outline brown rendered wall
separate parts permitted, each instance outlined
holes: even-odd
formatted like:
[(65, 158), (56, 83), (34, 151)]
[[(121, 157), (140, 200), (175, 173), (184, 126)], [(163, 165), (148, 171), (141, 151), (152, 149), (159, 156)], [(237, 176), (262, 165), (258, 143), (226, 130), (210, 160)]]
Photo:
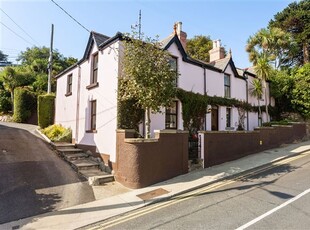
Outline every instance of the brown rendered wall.
[(156, 134), (155, 138), (150, 140), (138, 139), (133, 139), (133, 132), (129, 130), (117, 130), (117, 146), (116, 150), (117, 154), (115, 173), (115, 179), (127, 187), (135, 189), (145, 187), (171, 178), (188, 172), (188, 132), (163, 130)]
[(201, 132), (204, 136), (204, 167), (208, 167), (243, 157), (244, 156), (262, 151), (280, 146), (282, 144), (286, 144), (294, 142), (295, 140), (299, 140), (303, 139), (306, 135), (306, 125), (303, 123), (298, 123), (288, 126), (262, 127), (250, 132), (244, 131), (240, 131), (206, 132)]

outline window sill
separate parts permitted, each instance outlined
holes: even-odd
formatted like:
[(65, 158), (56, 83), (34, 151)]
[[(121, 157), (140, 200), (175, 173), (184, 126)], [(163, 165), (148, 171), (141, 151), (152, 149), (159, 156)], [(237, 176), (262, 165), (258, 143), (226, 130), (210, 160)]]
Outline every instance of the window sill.
[(90, 90), (91, 89), (99, 86), (99, 83), (97, 82), (95, 83), (93, 83), (87, 86), (86, 85), (86, 89)]
[(65, 96), (67, 97), (72, 95), (72, 92), (68, 93), (66, 93)]
[(97, 130), (86, 130), (86, 133), (97, 133)]

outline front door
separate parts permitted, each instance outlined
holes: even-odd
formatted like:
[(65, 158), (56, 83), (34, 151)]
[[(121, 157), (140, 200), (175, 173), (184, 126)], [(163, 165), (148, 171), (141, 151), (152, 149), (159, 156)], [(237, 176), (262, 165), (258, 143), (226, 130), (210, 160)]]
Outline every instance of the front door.
[(211, 130), (214, 131), (218, 131), (218, 108), (217, 106), (213, 106), (211, 112)]

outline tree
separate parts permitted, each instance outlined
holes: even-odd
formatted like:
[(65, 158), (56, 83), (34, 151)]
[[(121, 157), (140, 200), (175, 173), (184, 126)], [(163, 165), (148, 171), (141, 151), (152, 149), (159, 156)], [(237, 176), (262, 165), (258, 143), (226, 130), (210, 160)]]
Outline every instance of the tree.
[(295, 82), (294, 88), (292, 91), (293, 96), (292, 103), (295, 108), (295, 110), (299, 111), (301, 115), (302, 115), (306, 118), (310, 118), (310, 67), (310, 63), (309, 63), (307, 64), (306, 64), (302, 67), (293, 71), (292, 76), (293, 74), (294, 84)]
[[(36, 92), (41, 93), (47, 90), (47, 80), (48, 82), (47, 74), (47, 70), (49, 55), (49, 48), (45, 47), (31, 47), (33, 48), (28, 48), (18, 56), (18, 60), (21, 61), (22, 66), (26, 66), (30, 69), (36, 80), (33, 84), (33, 88)], [(77, 62), (77, 59), (70, 57), (64, 57), (57, 50), (53, 52), (53, 71), (52, 75), (54, 76), (56, 75), (73, 64)], [(52, 88), (55, 88), (55, 82), (52, 78)]]
[(5, 54), (0, 50), (0, 62), (8, 62), (7, 57), (9, 56)]
[(299, 48), (299, 52), (295, 52), (294, 59), (298, 60), (298, 65), (303, 65), (301, 64), (309, 63), (309, 53), (310, 45), (309, 47), (310, 39), (310, 0), (303, 0), (298, 2), (294, 2), (290, 4), (282, 11), (277, 13), (274, 17), (275, 18), (268, 23), (270, 28), (274, 27), (278, 27), (292, 34)]
[(251, 88), (249, 89), (251, 96), (252, 96), (256, 97), (258, 104), (259, 115), (259, 119), (263, 118), (262, 117), (261, 109), (260, 105), (260, 101), (262, 97), (263, 93), (263, 91), (261, 79), (256, 78), (254, 79), (253, 79)]
[(187, 40), (187, 42), (186, 49), (188, 54), (193, 58), (207, 62), (209, 62), (210, 58), (209, 57), (209, 52), (212, 48), (212, 41), (209, 36), (199, 35), (194, 36), (194, 38), (190, 39)]
[(293, 92), (295, 82), (294, 77), (291, 73), (292, 71), (289, 69), (279, 71), (275, 71), (271, 78), (270, 89), (272, 97), (275, 99), (275, 108), (278, 113), (274, 115), (278, 118), (276, 119), (281, 119), (281, 113), (284, 112), (292, 112), (294, 111), (293, 106), (291, 101), (293, 100), (293, 95), (292, 90)]
[(173, 70), (171, 68), (169, 61), (171, 57), (168, 52), (161, 49), (158, 39), (153, 39), (149, 37), (146, 37), (142, 34), (138, 35), (134, 30), (133, 33), (126, 36), (123, 41), (124, 53), (122, 59), (122, 72), (120, 80), (120, 86), (119, 99), (122, 101), (133, 99), (135, 99), (137, 102), (145, 112), (145, 121), (146, 131), (145, 138), (150, 138), (150, 111), (155, 112), (159, 112), (162, 106), (169, 106), (176, 93), (176, 83), (177, 73)]
[[(12, 106), (14, 103), (14, 92), (15, 88), (22, 86), (26, 86), (33, 83), (34, 80), (32, 76), (27, 70), (25, 67), (18, 66), (16, 67), (5, 67), (3, 71), (1, 73), (0, 77), (3, 83), (4, 89), (10, 92), (11, 96)], [(14, 111), (14, 107), (12, 110)]]
[[(49, 48), (42, 46), (44, 47), (37, 47), (27, 48), (26, 51), (20, 53), (17, 60), (20, 61), (22, 65), (25, 65), (30, 66), (33, 71), (37, 73), (47, 73), (47, 68), (49, 56)], [(76, 62), (77, 62), (77, 59), (71, 57), (67, 58), (65, 57), (56, 50), (54, 50), (53, 53), (53, 75), (56, 75)]]
[(263, 52), (267, 53), (269, 55), (270, 61), (274, 62), (275, 69), (288, 65), (294, 65), (294, 60), (292, 57), (297, 49), (296, 45), (289, 34), (278, 28), (273, 28), (268, 29), (264, 28), (260, 30), (252, 36), (250, 36), (247, 42), (246, 50), (249, 54), (249, 61), (254, 62), (258, 55)]
[(265, 106), (267, 119), (267, 123), (269, 120), (269, 116), (267, 98), (268, 100), (267, 93), (267, 81), (271, 76), (273, 72), (273, 69), (270, 63), (270, 61), (268, 55), (265, 53), (260, 53), (262, 54), (258, 55), (256, 60), (254, 60), (254, 69), (258, 77), (262, 79), (263, 82), (263, 86), (265, 90)]

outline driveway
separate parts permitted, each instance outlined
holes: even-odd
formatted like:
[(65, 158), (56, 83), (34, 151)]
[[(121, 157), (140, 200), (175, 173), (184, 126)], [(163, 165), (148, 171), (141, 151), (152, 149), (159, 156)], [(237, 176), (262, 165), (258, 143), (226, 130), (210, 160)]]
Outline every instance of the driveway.
[(56, 155), (47, 143), (43, 141), (35, 131), (37, 127), (32, 125), (0, 122), (0, 224), (39, 214), (56, 210), (88, 202), (95, 200), (92, 188), (88, 184), (88, 182), (82, 180), (70, 166)]

